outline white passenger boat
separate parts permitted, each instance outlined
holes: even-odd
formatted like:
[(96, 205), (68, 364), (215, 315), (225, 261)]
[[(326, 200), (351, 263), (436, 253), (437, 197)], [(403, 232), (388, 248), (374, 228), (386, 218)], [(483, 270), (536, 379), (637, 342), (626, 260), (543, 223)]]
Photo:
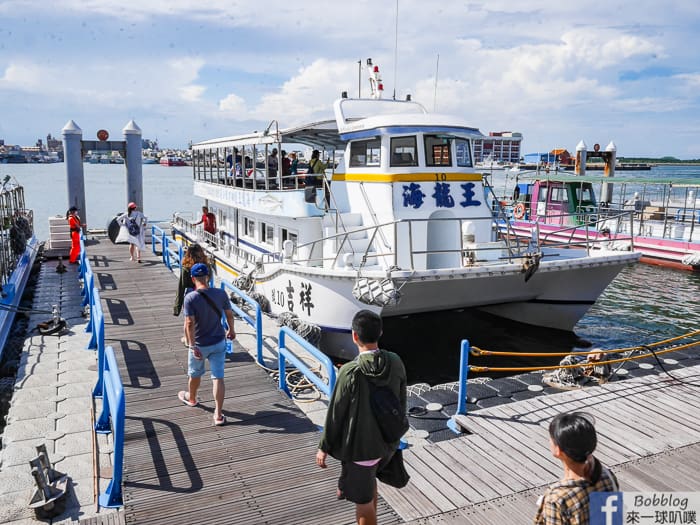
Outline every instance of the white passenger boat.
[[(372, 99), (340, 99), (334, 103), (335, 119), (282, 130), (274, 120), (264, 132), (204, 141), (193, 146), (194, 191), (216, 215), (219, 231), (212, 236), (178, 213), (173, 222), (175, 236), (189, 241), (208, 242), (219, 269), (219, 276), (268, 298), (273, 316), (288, 312), (322, 328), (321, 349), (334, 356), (351, 357), (356, 351), (350, 337), (350, 320), (360, 308), (369, 308), (386, 317), (478, 306), (492, 313), (534, 325), (571, 330), (625, 265), (637, 261), (638, 255), (579, 246), (564, 250), (539, 245), (536, 230), (528, 243), (516, 244), (499, 237), (484, 191), (482, 176), (472, 165), (472, 140), (479, 132), (458, 118), (430, 113), (413, 101), (382, 100), (375, 95)], [(316, 188), (306, 175), (285, 174), (282, 159), (275, 171), (272, 150), (298, 151), (300, 144), (322, 151), (320, 158), (330, 161)], [(266, 159), (249, 168), (248, 159)]]

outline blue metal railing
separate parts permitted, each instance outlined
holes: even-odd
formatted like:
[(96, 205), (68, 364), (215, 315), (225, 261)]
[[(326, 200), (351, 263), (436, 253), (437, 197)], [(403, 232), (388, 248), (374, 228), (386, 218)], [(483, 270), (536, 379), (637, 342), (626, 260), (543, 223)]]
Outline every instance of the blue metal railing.
[[(327, 396), (330, 397), (336, 382), (336, 371), (334, 365), (329, 357), (288, 327), (284, 326), (280, 328), (279, 337), (279, 354), (278, 358), (279, 382), (279, 389), (283, 390), (289, 397), (292, 397), (287, 386), (286, 377), (286, 361), (288, 360), (292, 364), (310, 380), (315, 384), (317, 388)], [(299, 358), (287, 349), (286, 342), (287, 337), (292, 339), (321, 363), (325, 368), (328, 375), (328, 384), (314, 372)]]
[[(455, 415), (467, 415), (466, 405), (468, 380), (470, 344), (468, 340), (464, 339), (461, 343), (460, 364), (459, 385), (457, 409)], [(453, 416), (447, 423), (448, 428), (454, 432), (461, 433), (461, 430), (456, 423)]]
[(162, 246), (162, 259), (165, 265), (172, 271), (174, 267), (180, 268), (182, 260), (184, 256), (184, 249), (182, 243), (168, 237), (165, 231), (155, 225), (151, 225), (151, 238), (152, 250), (154, 254), (157, 254), (156, 244), (160, 243)]
[(154, 255), (158, 255), (158, 252), (156, 248), (157, 243), (162, 245), (161, 256), (164, 258), (165, 247), (164, 249), (166, 234), (160, 227), (155, 225), (151, 225), (151, 238), (152, 252)]
[(261, 366), (265, 366), (263, 357), (262, 332), (262, 310), (258, 303), (232, 284), (222, 280), (220, 287), (223, 290), (229, 290), (242, 299), (254, 309), (255, 313), (255, 318), (253, 318), (246, 312), (237, 305), (231, 302), (231, 306), (233, 311), (246, 322), (256, 330), (256, 343), (257, 361)]
[(95, 277), (85, 250), (84, 237), (81, 234), (79, 265), (79, 275), (83, 280), (83, 306), (90, 305), (90, 318), (85, 331), (91, 332), (92, 336), (87, 348), (97, 350), (98, 364), (98, 379), (92, 393), (93, 397), (102, 397), (102, 411), (95, 425), (95, 433), (113, 433), (113, 448), (114, 452), (112, 478), (104, 494), (99, 495), (99, 504), (104, 507), (114, 508), (123, 506), (121, 486), (123, 467), (125, 412), (125, 397), (119, 372), (112, 347), (105, 347), (105, 333), (104, 318), (99, 291), (95, 285)]
[(121, 481), (122, 483), (125, 415), (125, 396), (113, 348), (109, 345), (105, 350), (105, 359), (103, 363), (103, 372), (104, 385), (102, 403), (102, 411), (95, 425), (95, 432), (100, 433), (113, 433), (114, 453), (112, 477), (105, 492), (99, 495), (99, 504), (103, 507), (113, 508), (123, 506)]
[(103, 397), (103, 375), (105, 347), (105, 327), (104, 318), (99, 291), (95, 288), (93, 291), (90, 312), (90, 320), (89, 324), (92, 325), (92, 337), (87, 348), (97, 350), (98, 364), (98, 379), (93, 391), (93, 397)]

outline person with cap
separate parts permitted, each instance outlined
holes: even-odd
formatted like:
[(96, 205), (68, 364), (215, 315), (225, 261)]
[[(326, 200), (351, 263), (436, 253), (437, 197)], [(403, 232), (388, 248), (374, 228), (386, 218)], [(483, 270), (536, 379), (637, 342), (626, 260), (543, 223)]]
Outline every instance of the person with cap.
[(80, 230), (83, 225), (81, 223), (78, 214), (78, 209), (76, 206), (72, 206), (67, 210), (66, 218), (69, 223), (71, 243), (71, 247), (69, 255), (69, 264), (78, 264), (78, 259), (80, 255)]
[(136, 203), (130, 202), (127, 207), (127, 211), (115, 219), (120, 226), (120, 232), (115, 242), (128, 242), (130, 246), (129, 250), (130, 254), (130, 260), (141, 263), (141, 251), (145, 249), (145, 227), (147, 223), (147, 218), (143, 213), (137, 210), (138, 207)]
[[(197, 392), (205, 371), (204, 360), (209, 360), (215, 406), (214, 415), (214, 425), (219, 426), (226, 424), (226, 418), (222, 411), (225, 393), (224, 378), (224, 368), (226, 349), (226, 339), (235, 340), (234, 319), (230, 302), (225, 290), (209, 287), (209, 267), (204, 263), (197, 263), (192, 266), (190, 273), (195, 287), (194, 291), (187, 294), (184, 301), (185, 328), (186, 340), (191, 343), (188, 349), (188, 390), (178, 392), (178, 399), (187, 406), (194, 407), (198, 405)], [(228, 328), (226, 332), (221, 322), (222, 314), (225, 315)]]

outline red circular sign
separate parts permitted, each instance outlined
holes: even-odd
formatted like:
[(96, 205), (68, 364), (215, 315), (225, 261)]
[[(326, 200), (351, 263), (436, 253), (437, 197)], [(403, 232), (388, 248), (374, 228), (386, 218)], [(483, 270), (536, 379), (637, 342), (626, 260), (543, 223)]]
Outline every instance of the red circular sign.
[(107, 130), (102, 129), (97, 132), (97, 138), (101, 141), (105, 141), (109, 138), (109, 134)]

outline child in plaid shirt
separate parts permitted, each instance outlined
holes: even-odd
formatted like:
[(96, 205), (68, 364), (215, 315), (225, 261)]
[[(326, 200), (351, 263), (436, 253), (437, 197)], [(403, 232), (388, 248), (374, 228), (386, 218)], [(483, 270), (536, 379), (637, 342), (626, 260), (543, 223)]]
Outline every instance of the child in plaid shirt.
[(538, 501), (538, 510), (534, 520), (535, 525), (588, 525), (590, 516), (589, 496), (592, 492), (619, 491), (616, 477), (592, 455), (597, 445), (597, 438), (592, 416), (579, 412), (559, 414), (552, 420), (549, 427), (551, 454), (562, 462), (564, 469), (564, 477), (550, 486)]

